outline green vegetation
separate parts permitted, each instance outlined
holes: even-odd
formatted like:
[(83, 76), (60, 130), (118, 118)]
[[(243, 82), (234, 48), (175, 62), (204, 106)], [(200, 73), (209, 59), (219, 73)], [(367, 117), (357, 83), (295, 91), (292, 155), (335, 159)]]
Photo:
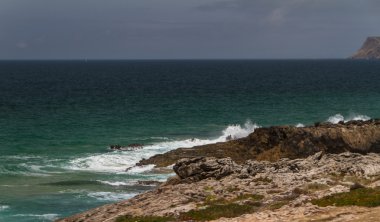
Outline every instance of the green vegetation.
[(311, 184), (307, 184), (306, 189), (309, 190), (315, 191), (319, 190), (323, 190), (328, 188), (330, 187), (326, 184), (314, 183), (309, 183)]
[(272, 179), (265, 177), (258, 177), (260, 178), (256, 178), (252, 181), (257, 182), (264, 182), (262, 183), (267, 184), (273, 182)]
[(213, 187), (209, 186), (205, 186), (204, 189), (206, 191), (212, 191), (213, 189)]
[(316, 205), (321, 206), (323, 207), (332, 205), (337, 206), (348, 206), (352, 205), (369, 207), (373, 207), (380, 206), (380, 188), (374, 188), (376, 189), (368, 188), (358, 188), (360, 189), (355, 189), (345, 193), (340, 193), (325, 197), (320, 199), (312, 200), (312, 203)]
[(240, 195), (233, 200), (233, 201), (246, 200), (248, 199), (253, 200), (261, 200), (265, 197), (264, 196), (256, 194), (243, 194), (241, 195)]
[(229, 204), (233, 203), (237, 201), (247, 200), (251, 200), (256, 201), (261, 200), (265, 197), (264, 196), (256, 194), (242, 194), (233, 199), (229, 200), (224, 199), (222, 198), (218, 198), (214, 195), (207, 195), (204, 201), (204, 205), (214, 205)]
[[(261, 202), (257, 202), (265, 197), (257, 194), (242, 194), (231, 200), (221, 199), (217, 199), (216, 195), (208, 195), (205, 199), (205, 205), (199, 205), (200, 208), (189, 211), (190, 212), (181, 213), (178, 218), (167, 217), (147, 216), (143, 217), (123, 216), (117, 218), (116, 222), (157, 222), (184, 221), (192, 220), (197, 221), (204, 221), (217, 219), (223, 217), (230, 218), (239, 216), (246, 213), (252, 213), (256, 209), (261, 206)], [(255, 201), (251, 203), (242, 205), (234, 202), (241, 201), (246, 200)]]
[(228, 186), (226, 190), (229, 192), (234, 192), (240, 190), (238, 187), (229, 186), (229, 188)]
[(221, 205), (217, 204), (208, 206), (207, 208), (195, 210), (192, 210), (188, 212), (180, 214), (180, 220), (186, 220), (205, 221), (217, 219), (223, 217), (230, 218), (239, 216), (246, 213), (250, 213), (254, 211), (255, 207), (248, 205), (242, 205), (234, 203), (230, 203), (230, 204)]
[(164, 222), (175, 221), (175, 219), (171, 217), (167, 217), (151, 216), (140, 216), (136, 217), (128, 215), (124, 215), (126, 216), (121, 216), (116, 219), (116, 222)]
[(275, 210), (281, 208), (283, 206), (288, 204), (290, 202), (288, 201), (281, 201), (273, 203), (267, 207), (271, 210)]

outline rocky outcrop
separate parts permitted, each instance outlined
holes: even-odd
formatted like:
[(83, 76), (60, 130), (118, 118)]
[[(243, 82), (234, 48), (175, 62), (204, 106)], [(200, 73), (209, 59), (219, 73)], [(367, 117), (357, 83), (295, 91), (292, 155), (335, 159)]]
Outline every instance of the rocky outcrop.
[(359, 50), (353, 55), (349, 58), (356, 59), (380, 59), (380, 37), (368, 37)]
[(168, 166), (183, 158), (206, 157), (211, 157), (222, 158), (229, 157), (234, 161), (241, 164), (250, 159), (259, 160), (276, 161), (282, 158), (288, 158), (292, 159), (299, 158), (303, 158), (321, 151), (328, 153), (340, 153), (349, 151), (359, 153), (380, 152), (380, 120), (371, 120), (367, 121), (350, 121), (345, 123), (341, 122), (337, 124), (325, 123), (317, 123), (313, 126), (303, 127), (283, 126), (279, 126), (257, 129), (247, 137), (221, 143), (212, 144), (190, 148), (181, 148), (140, 161), (137, 165), (154, 164), (159, 167)]
[(183, 159), (179, 161), (174, 165), (173, 169), (178, 176), (183, 180), (185, 180), (188, 182), (196, 182), (208, 178), (220, 179), (236, 172), (240, 172), (240, 166), (238, 165), (229, 158), (219, 159), (213, 158), (197, 157), (199, 158), (187, 159)]
[(246, 178), (258, 175), (263, 176), (264, 174), (266, 178), (272, 179), (275, 174), (277, 178), (282, 177), (277, 174), (301, 174), (306, 177), (318, 174), (325, 174), (330, 175), (334, 174), (341, 175), (350, 175), (363, 178), (367, 178), (372, 176), (376, 176), (380, 171), (380, 159), (378, 154), (371, 154), (365, 155), (347, 152), (339, 154), (323, 154), (323, 152), (319, 152), (304, 159), (296, 159), (292, 160), (285, 158), (275, 162), (249, 160), (245, 163), (241, 165), (236, 164), (229, 158), (220, 159), (203, 157), (205, 158), (182, 159), (174, 165), (175, 173), (186, 183), (189, 179), (194, 182), (207, 178), (220, 179), (233, 174), (237, 177), (242, 178)]
[[(380, 155), (372, 153), (365, 155), (356, 153), (326, 154), (320, 152), (303, 159), (282, 159), (277, 162), (251, 160), (239, 165), (228, 159), (203, 158), (183, 159), (175, 165), (178, 183), (165, 183), (155, 190), (141, 194), (129, 200), (103, 206), (59, 221), (69, 222), (114, 221), (118, 217), (123, 215), (140, 216), (170, 216), (181, 222), (181, 215), (192, 210), (201, 210), (213, 205), (236, 204), (240, 206), (248, 205), (256, 207), (254, 213), (248, 214), (236, 219), (219, 219), (223, 221), (296, 221), (310, 217), (315, 218), (322, 213), (350, 212), (346, 210), (337, 210), (337, 207), (322, 208), (311, 204), (311, 200), (320, 198), (336, 193), (347, 192), (351, 189), (355, 189), (360, 181), (360, 186), (375, 187), (380, 185)], [(352, 212), (369, 212), (355, 208)]]

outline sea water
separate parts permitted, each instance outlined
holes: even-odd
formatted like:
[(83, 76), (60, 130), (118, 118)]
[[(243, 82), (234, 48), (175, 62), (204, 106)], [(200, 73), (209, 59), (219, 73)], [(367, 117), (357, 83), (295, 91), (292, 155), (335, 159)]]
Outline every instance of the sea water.
[[(380, 62), (372, 61), (338, 60), (175, 60), (147, 61), (0, 61), (0, 221), (50, 221), (108, 203), (126, 199), (153, 188), (139, 184), (138, 180), (154, 180), (163, 181), (171, 174), (161, 174), (150, 172), (153, 166), (133, 167), (139, 160), (180, 147), (187, 147), (225, 141), (226, 137), (240, 138), (246, 136), (258, 127), (287, 124), (301, 127), (319, 121), (329, 121), (333, 123), (355, 119), (366, 119), (380, 117)], [(112, 151), (107, 148), (111, 144), (127, 145), (132, 143), (144, 144), (144, 148), (133, 151)]]

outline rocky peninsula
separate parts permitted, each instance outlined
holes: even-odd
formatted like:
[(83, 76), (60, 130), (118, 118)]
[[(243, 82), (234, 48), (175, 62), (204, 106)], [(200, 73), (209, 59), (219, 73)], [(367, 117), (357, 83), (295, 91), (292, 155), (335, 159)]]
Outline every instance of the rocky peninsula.
[(353, 55), (349, 58), (356, 59), (380, 59), (380, 37), (368, 37), (359, 50)]
[(109, 221), (127, 222), (132, 221), (370, 221), (378, 221), (380, 217), (380, 129), (380, 120), (359, 121), (341, 122), (337, 124), (317, 123), (313, 126), (301, 127), (282, 126), (257, 129), (246, 138), (214, 144), (185, 149), (179, 149), (141, 161), (139, 164), (155, 164), (159, 167), (174, 164), (173, 169), (176, 175), (168, 180), (157, 188), (124, 201), (99, 207), (58, 221), (72, 222)]

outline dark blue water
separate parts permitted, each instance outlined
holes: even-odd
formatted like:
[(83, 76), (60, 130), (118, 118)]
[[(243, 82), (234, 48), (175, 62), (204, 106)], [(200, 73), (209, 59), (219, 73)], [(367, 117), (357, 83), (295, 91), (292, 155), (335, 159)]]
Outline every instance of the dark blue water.
[[(167, 175), (149, 174), (149, 168), (136, 168), (133, 172), (125, 173), (124, 169), (133, 165), (140, 159), (175, 148), (222, 141), (225, 135), (244, 136), (253, 131), (257, 124), (263, 126), (285, 124), (311, 124), (317, 121), (375, 117), (380, 117), (380, 62), (372, 61), (334, 60), (207, 60), (199, 61), (0, 61), (0, 220), (11, 221), (47, 221), (106, 203), (129, 197), (150, 188), (136, 185), (136, 180), (165, 179)], [(142, 143), (147, 146), (139, 152), (111, 152), (106, 148), (110, 144), (125, 144)]]

